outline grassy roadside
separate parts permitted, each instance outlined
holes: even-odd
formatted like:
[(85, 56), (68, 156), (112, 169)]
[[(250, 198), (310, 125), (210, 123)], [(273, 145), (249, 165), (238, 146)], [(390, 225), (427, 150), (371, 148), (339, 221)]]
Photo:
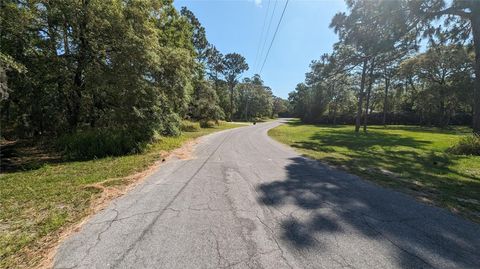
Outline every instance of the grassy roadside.
[(280, 142), (290, 145), (304, 155), (336, 166), (374, 182), (409, 193), (421, 200), (439, 205), (459, 213), (476, 222), (480, 222), (480, 156), (461, 156), (448, 154), (444, 151), (470, 131), (468, 128), (456, 128), (449, 130), (411, 126), (372, 126), (367, 134), (354, 135), (353, 126), (337, 126), (339, 127), (300, 124), (297, 120), (270, 130), (269, 135)]
[[(258, 123), (262, 123), (274, 121), (279, 119), (277, 118), (272, 118), (266, 117), (264, 118), (257, 118), (255, 122)], [(245, 121), (244, 119), (241, 119), (233, 121), (233, 123), (241, 124), (252, 125), (254, 121), (252, 119), (249, 121)]]
[(168, 152), (183, 145), (187, 141), (213, 132), (243, 126), (238, 124), (223, 123), (217, 126), (184, 133), (177, 137), (166, 137), (151, 145), (144, 153), (117, 157), (111, 157), (94, 160), (78, 162), (67, 162), (41, 165), (33, 170), (8, 173), (0, 175), (0, 268), (22, 268), (36, 266), (44, 257), (46, 248), (51, 247), (58, 239), (62, 231), (78, 222), (92, 212), (92, 207), (101, 199), (110, 199), (121, 194), (125, 190), (141, 176), (141, 172), (147, 170), (156, 161), (160, 159)]

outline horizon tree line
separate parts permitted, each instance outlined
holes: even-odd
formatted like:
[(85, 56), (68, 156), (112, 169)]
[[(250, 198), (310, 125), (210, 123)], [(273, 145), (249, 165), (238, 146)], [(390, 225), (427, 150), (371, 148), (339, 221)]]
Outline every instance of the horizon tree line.
[(450, 2), (442, 0), (421, 0), (417, 1), (405, 0), (392, 1), (380, 0), (346, 0), (348, 12), (339, 12), (332, 19), (330, 26), (339, 37), (339, 41), (334, 45), (332, 53), (323, 55), (319, 60), (313, 61), (303, 83), (299, 84), (289, 97), (293, 112), (305, 122), (354, 123), (357, 133), (362, 127), (365, 132), (369, 123), (380, 124), (414, 124), (433, 125), (444, 127), (453, 124), (471, 125), (475, 133), (480, 134), (480, 1), (468, 0), (454, 0)]

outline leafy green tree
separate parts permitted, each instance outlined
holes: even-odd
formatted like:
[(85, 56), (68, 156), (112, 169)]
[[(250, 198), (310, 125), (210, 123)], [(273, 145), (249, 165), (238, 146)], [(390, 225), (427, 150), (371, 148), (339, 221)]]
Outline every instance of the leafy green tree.
[(259, 118), (270, 117), (272, 113), (273, 107), (273, 96), (272, 92), (270, 88), (264, 85), (259, 75), (255, 75), (251, 78), (245, 78), (243, 82), (237, 85), (236, 90), (238, 94), (236, 103), (238, 108), (237, 115), (238, 118), (243, 118), (246, 120), (250, 120), (253, 118)]
[[(356, 132), (360, 129), (362, 116), (365, 131), (370, 117), (376, 124), (385, 124), (389, 122), (415, 124), (435, 124), (443, 127), (451, 122), (467, 124), (473, 111), (474, 123), (477, 113), (474, 83), (480, 77), (475, 74), (477, 61), (475, 30), (477, 26), (478, 1), (462, 1), (424, 0), (418, 1), (346, 0), (348, 12), (339, 12), (332, 20), (331, 26), (339, 36), (339, 42), (335, 44), (333, 54), (329, 56), (325, 55), (318, 61), (314, 61), (304, 83), (298, 85), (295, 91), (289, 95), (290, 104), (295, 113), (305, 121), (325, 122), (327, 113), (334, 123), (339, 111), (342, 122), (352, 122), (352, 94), (357, 94), (356, 115), (354, 119)], [(428, 39), (429, 49), (424, 53), (418, 53), (419, 44), (424, 37)], [(440, 18), (442, 23), (435, 22)]]
[(329, 84), (331, 88), (331, 100), (328, 106), (329, 116), (332, 120), (332, 124), (335, 125), (337, 124), (337, 117), (342, 114), (350, 114), (354, 109), (354, 94), (352, 90), (352, 81), (351, 77), (346, 74), (334, 74), (329, 80)]
[(455, 0), (451, 1), (439, 0), (425, 0), (421, 1), (412, 1), (408, 2), (409, 8), (415, 16), (411, 16), (411, 20), (417, 22), (423, 22), (424, 28), (424, 34), (429, 35), (438, 32), (440, 26), (436, 26), (435, 20), (440, 19), (444, 19), (449, 36), (451, 40), (462, 44), (472, 36), (472, 44), (475, 55), (475, 62), (474, 66), (475, 74), (474, 107), (473, 122), (473, 132), (480, 134), (480, 1), (474, 0)]
[(396, 62), (391, 62), (385, 63), (381, 66), (380, 67), (381, 71), (380, 72), (380, 77), (383, 78), (384, 82), (384, 90), (383, 95), (382, 110), (383, 112), (382, 123), (385, 127), (387, 120), (387, 115), (390, 109), (389, 106), (389, 98), (391, 87), (391, 82), (394, 76), (398, 73), (398, 69), (399, 67), (398, 65), (400, 61), (394, 61)]
[(296, 85), (295, 91), (290, 92), (289, 95), (288, 99), (290, 103), (293, 115), (297, 117), (300, 117), (303, 121), (306, 119), (307, 115), (307, 105), (308, 107), (310, 97), (309, 96), (309, 88), (304, 83), (300, 83)]
[(229, 112), (230, 103), (227, 84), (222, 78), (224, 71), (224, 57), (222, 53), (215, 48), (217, 47), (210, 45), (207, 49), (206, 53), (207, 57), (206, 64), (206, 72), (208, 76), (209, 80), (213, 81), (213, 85), (219, 99), (219, 105), (222, 109), (225, 115)]
[[(188, 21), (192, 28), (192, 43), (195, 49), (198, 66), (198, 75), (194, 83), (195, 84), (193, 93), (191, 96), (191, 116), (196, 119), (200, 120), (202, 124), (210, 120), (217, 121), (225, 117), (223, 110), (219, 105), (226, 103), (225, 100), (224, 88), (221, 87), (222, 83), (220, 75), (224, 71), (223, 60), (223, 55), (212, 45), (207, 41), (205, 29), (193, 13), (185, 7), (182, 6), (181, 13)], [(213, 87), (204, 78), (205, 72), (208, 78), (213, 82)], [(221, 102), (218, 96), (222, 97)]]
[(313, 61), (310, 66), (311, 71), (306, 74), (305, 83), (297, 86), (297, 94), (292, 94), (290, 99), (292, 106), (296, 112), (301, 114), (302, 121), (313, 122), (317, 121), (324, 116), (325, 112), (328, 110), (335, 122), (337, 113), (339, 102), (347, 96), (344, 91), (346, 88), (346, 76), (341, 74), (337, 69), (336, 58), (326, 54), (324, 54), (319, 61)]
[(233, 120), (234, 108), (234, 89), (238, 82), (238, 78), (241, 74), (249, 69), (249, 67), (244, 57), (237, 53), (230, 53), (226, 54), (223, 60), (223, 73), (230, 91), (230, 97), (229, 120)]
[[(418, 100), (422, 105), (418, 105), (418, 109), (423, 110), (423, 114), (435, 111), (430, 117), (437, 119), (434, 123), (443, 127), (449, 124), (450, 119), (459, 105), (459, 100), (464, 96), (472, 96), (471, 92), (473, 84), (473, 58), (468, 53), (464, 47), (453, 46), (444, 46), (434, 47), (425, 52), (407, 60), (402, 66), (402, 73), (413, 72), (418, 76), (419, 83), (423, 84), (422, 98)], [(412, 79), (413, 75), (409, 75), (409, 79)]]
[(222, 53), (217, 50), (215, 46), (212, 46), (208, 47), (206, 52), (207, 58), (207, 65), (206, 65), (208, 77), (215, 82), (216, 85), (221, 78), (221, 76), (224, 71), (224, 61)]
[(8, 83), (11, 93), (8, 99), (2, 101), (2, 108), (8, 107), (8, 118), (2, 117), (2, 123), (24, 135), (53, 134), (59, 135), (67, 131), (75, 133), (77, 129), (94, 128), (118, 129), (129, 133), (141, 140), (149, 139), (156, 131), (167, 133), (166, 129), (172, 130), (169, 125), (176, 124), (174, 119), (185, 114), (192, 89), (192, 77), (195, 72), (194, 49), (192, 42), (192, 28), (187, 20), (177, 12), (170, 1), (134, 1), (124, 2), (114, 1), (83, 0), (74, 2), (68, 1), (38, 1), (26, 2), (8, 1), (1, 6), (1, 53), (25, 68), (26, 72), (20, 73), (7, 70)]
[(287, 113), (289, 108), (288, 105), (288, 101), (279, 97), (274, 96), (273, 98), (272, 105), (272, 111), (271, 118), (274, 118), (279, 116), (282, 114)]
[[(366, 104), (364, 120), (364, 128), (365, 132), (369, 108), (370, 94), (373, 83), (375, 78), (374, 71), (382, 54), (386, 54), (396, 50), (407, 51), (414, 47), (414, 41), (413, 36), (409, 34), (412, 28), (408, 21), (402, 12), (405, 3), (401, 1), (361, 0), (350, 0), (346, 1), (350, 13), (348, 15), (343, 12), (337, 13), (332, 20), (330, 27), (332, 27), (339, 36), (340, 40), (336, 47), (337, 53), (337, 58), (341, 59), (342, 65), (349, 66), (348, 70), (354, 70), (358, 68), (361, 77), (358, 98), (357, 112), (355, 126), (355, 131), (358, 132), (360, 128), (363, 102), (366, 97)], [(365, 94), (365, 85), (367, 81), (368, 74), (368, 86)]]
[(196, 17), (192, 11), (185, 7), (182, 7), (180, 12), (182, 16), (184, 16), (188, 21), (192, 29), (192, 43), (194, 47), (196, 52), (197, 58), (200, 62), (204, 62), (207, 57), (207, 50), (209, 45), (208, 41), (206, 37), (206, 33), (205, 29), (201, 24), (197, 17)]
[(209, 82), (201, 80), (197, 82), (194, 88), (194, 96), (192, 108), (192, 113), (193, 118), (200, 120), (202, 122), (206, 122), (210, 120), (218, 121), (225, 117), (224, 113), (222, 109), (218, 104), (218, 98), (216, 92), (213, 88)]

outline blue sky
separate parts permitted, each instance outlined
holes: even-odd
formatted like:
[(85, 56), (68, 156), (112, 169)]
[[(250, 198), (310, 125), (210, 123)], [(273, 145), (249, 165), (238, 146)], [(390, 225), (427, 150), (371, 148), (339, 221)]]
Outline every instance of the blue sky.
[[(328, 25), (336, 12), (345, 10), (344, 0), (290, 0), (285, 14), (274, 43), (262, 72), (261, 75), (266, 84), (272, 88), (275, 95), (286, 98), (289, 92), (295, 88), (296, 84), (302, 82), (312, 60), (317, 59), (324, 53), (331, 52), (333, 43), (338, 39)], [(224, 54), (235, 52), (242, 54), (247, 60), (250, 70), (243, 75), (250, 76), (259, 71), (284, 6), (286, 0), (278, 0), (268, 37), (262, 57), (256, 57), (258, 48), (263, 46), (264, 40), (260, 41), (264, 21), (269, 1), (271, 1), (265, 28), (267, 28), (274, 5), (275, 0), (176, 0), (174, 4), (178, 8), (186, 6), (193, 11), (206, 29), (208, 41), (213, 44)], [(256, 59), (260, 63), (255, 66)]]

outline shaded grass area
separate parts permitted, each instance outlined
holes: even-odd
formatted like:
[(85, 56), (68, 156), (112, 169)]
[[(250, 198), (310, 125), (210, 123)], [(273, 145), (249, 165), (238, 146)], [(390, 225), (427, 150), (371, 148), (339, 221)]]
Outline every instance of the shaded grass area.
[(43, 258), (41, 254), (43, 248), (57, 239), (63, 228), (74, 224), (90, 213), (89, 209), (100, 197), (105, 188), (123, 188), (134, 180), (129, 176), (143, 171), (150, 167), (154, 162), (162, 158), (167, 152), (179, 147), (187, 141), (213, 132), (242, 126), (237, 124), (223, 123), (212, 128), (199, 128), (192, 132), (186, 132), (177, 137), (164, 137), (151, 145), (144, 153), (117, 157), (110, 157), (94, 160), (70, 162), (63, 162), (55, 158), (55, 162), (51, 162), (48, 158), (34, 160), (26, 159), (36, 164), (23, 166), (26, 171), (20, 171), (0, 174), (0, 268), (18, 268), (31, 267), (39, 262)]
[(461, 214), (475, 221), (480, 222), (480, 156), (462, 156), (446, 153), (447, 149), (456, 143), (462, 137), (470, 133), (470, 129), (463, 127), (457, 127), (446, 130), (434, 128), (411, 126), (371, 126), (368, 133), (354, 134), (354, 126), (334, 126), (306, 125), (293, 121), (269, 131), (269, 135), (281, 142), (296, 148), (300, 153), (336, 166), (385, 186), (391, 187), (412, 194), (421, 200), (439, 205)]

